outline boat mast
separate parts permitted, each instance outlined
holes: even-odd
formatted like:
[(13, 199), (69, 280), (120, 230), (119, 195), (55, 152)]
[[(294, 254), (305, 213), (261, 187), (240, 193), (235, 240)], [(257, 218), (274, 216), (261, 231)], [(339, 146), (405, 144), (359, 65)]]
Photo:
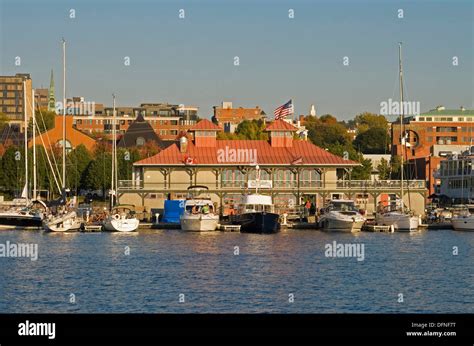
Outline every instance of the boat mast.
[(62, 41), (63, 57), (63, 114), (62, 125), (63, 129), (62, 134), (62, 173), (62, 186), (63, 194), (65, 193), (66, 183), (66, 42), (63, 37)]
[(27, 133), (28, 123), (27, 104), (26, 81), (24, 81), (23, 84), (23, 97), (24, 125), (24, 146), (25, 174), (25, 183), (26, 191), (25, 202), (27, 206), (28, 204), (28, 137)]
[(33, 157), (33, 193), (32, 198), (35, 199), (37, 198), (37, 173), (36, 168), (37, 170), (36, 155), (36, 126), (35, 105), (35, 92), (33, 88), (32, 91), (32, 122), (33, 126), (32, 135)]
[(116, 141), (116, 135), (115, 131), (116, 127), (115, 122), (116, 119), (115, 114), (115, 94), (112, 94), (113, 98), (113, 104), (112, 125), (112, 165), (111, 170), (112, 168), (111, 181), (111, 190), (110, 203), (110, 207), (111, 211), (114, 206), (114, 197), (116, 192), (115, 191), (115, 186), (116, 178), (115, 180), (116, 168), (116, 151), (115, 153), (116, 147), (115, 149)]
[(399, 108), (400, 128), (400, 138), (401, 160), (400, 175), (401, 177), (400, 182), (400, 186), (401, 210), (404, 211), (404, 204), (403, 200), (404, 192), (404, 166), (403, 168), (404, 162), (404, 133), (403, 129), (404, 113), (404, 105), (403, 101), (404, 97), (403, 88), (403, 81), (402, 58), (402, 42), (399, 42), (399, 72), (400, 94), (400, 104)]

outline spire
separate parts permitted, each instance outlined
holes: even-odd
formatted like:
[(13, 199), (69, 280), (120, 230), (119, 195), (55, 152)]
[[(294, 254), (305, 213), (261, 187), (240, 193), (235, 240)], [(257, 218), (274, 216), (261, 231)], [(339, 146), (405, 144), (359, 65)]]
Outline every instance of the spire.
[(312, 104), (310, 110), (310, 115), (312, 116), (316, 116), (316, 110), (314, 104)]
[(54, 81), (53, 70), (51, 70), (51, 74), (49, 92), (49, 96), (48, 111), (55, 111), (55, 90)]

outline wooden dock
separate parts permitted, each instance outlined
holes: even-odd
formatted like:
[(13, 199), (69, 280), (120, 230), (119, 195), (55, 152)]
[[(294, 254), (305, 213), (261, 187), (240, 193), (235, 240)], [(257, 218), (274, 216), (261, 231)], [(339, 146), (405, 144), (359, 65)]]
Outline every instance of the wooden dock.
[(103, 227), (101, 226), (103, 225), (94, 225), (90, 224), (92, 225), (84, 225), (83, 229), (82, 227), (82, 232), (101, 232)]

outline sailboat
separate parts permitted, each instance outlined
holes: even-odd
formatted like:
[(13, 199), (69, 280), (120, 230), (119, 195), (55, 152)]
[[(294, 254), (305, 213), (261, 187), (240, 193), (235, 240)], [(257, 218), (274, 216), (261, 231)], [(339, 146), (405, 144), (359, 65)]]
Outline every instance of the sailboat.
[(118, 176), (117, 153), (116, 126), (115, 95), (113, 95), (113, 104), (112, 127), (112, 171), (110, 197), (110, 213), (103, 223), (104, 230), (108, 231), (125, 232), (132, 232), (138, 229), (139, 221), (130, 206), (115, 205), (116, 200), (117, 202)]
[[(467, 186), (471, 176), (474, 176), (473, 170), (471, 168), (470, 172), (465, 168), (470, 166), (474, 158), (474, 150), (473, 141), (471, 138), (471, 143), (469, 149), (460, 156), (462, 157), (457, 157), (453, 158), (453, 161), (457, 161), (459, 166), (461, 167), (461, 200), (464, 201), (464, 186)], [(474, 231), (474, 213), (471, 213), (472, 209), (470, 210), (468, 205), (463, 205), (462, 210), (457, 213), (452, 217), (451, 221), (454, 231)], [(465, 173), (466, 170), (468, 175), (466, 180)]]
[[(28, 118), (25, 103), (24, 108), (24, 144), (25, 166), (25, 184), (21, 196), (25, 203), (24, 207), (10, 209), (0, 213), (0, 229), (38, 229), (42, 227), (43, 214), (37, 210), (33, 209), (28, 195), (28, 182), (29, 184), (28, 167)], [(36, 154), (34, 150), (33, 165), (33, 198), (36, 198)], [(33, 89), (32, 95), (33, 125), (35, 124), (34, 107), (34, 102), (35, 98)], [(24, 100), (27, 100), (26, 93), (26, 82), (23, 82)], [(33, 134), (33, 142), (34, 140), (34, 132)]]
[(378, 225), (391, 226), (396, 231), (406, 231), (410, 232), (418, 230), (419, 222), (419, 217), (414, 215), (411, 211), (404, 208), (403, 198), (404, 194), (404, 170), (403, 165), (405, 141), (404, 130), (404, 106), (403, 81), (402, 58), (401, 51), (402, 53), (402, 45), (400, 41), (399, 46), (399, 71), (400, 93), (400, 137), (401, 159), (401, 163), (400, 196), (400, 206), (398, 210), (381, 210), (376, 213), (376, 222)]
[(62, 132), (62, 187), (61, 192), (63, 205), (55, 215), (50, 214), (43, 224), (44, 228), (48, 231), (55, 232), (64, 232), (77, 231), (81, 228), (82, 222), (81, 218), (79, 218), (75, 210), (76, 206), (75, 204), (76, 200), (75, 197), (67, 206), (66, 201), (66, 145), (66, 70), (66, 43), (64, 38), (62, 42), (63, 52), (63, 102), (62, 109), (63, 113)]

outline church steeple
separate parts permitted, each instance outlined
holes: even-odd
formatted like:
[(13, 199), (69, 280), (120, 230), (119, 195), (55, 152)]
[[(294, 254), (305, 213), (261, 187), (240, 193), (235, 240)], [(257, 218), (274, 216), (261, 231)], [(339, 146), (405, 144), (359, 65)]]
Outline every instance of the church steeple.
[(51, 74), (49, 92), (49, 96), (48, 111), (55, 111), (55, 88), (54, 83), (53, 70), (51, 70)]

